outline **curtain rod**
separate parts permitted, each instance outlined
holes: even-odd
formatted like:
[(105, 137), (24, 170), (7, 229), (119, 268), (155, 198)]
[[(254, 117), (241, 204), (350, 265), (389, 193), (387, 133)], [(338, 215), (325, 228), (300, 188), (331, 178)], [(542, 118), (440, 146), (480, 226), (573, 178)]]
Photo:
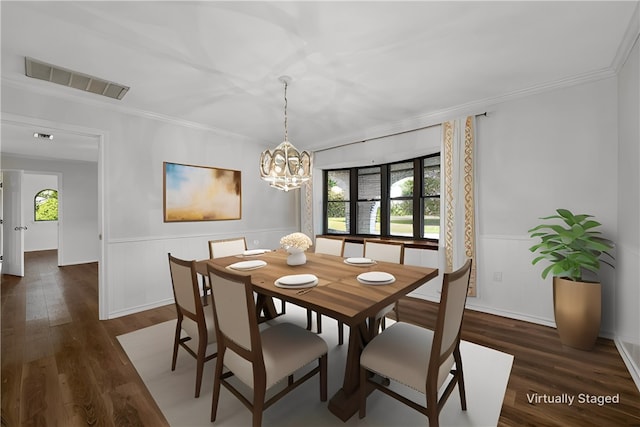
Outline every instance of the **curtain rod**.
[[(366, 139), (337, 145), (313, 151), (314, 153), (326, 151), (351, 145), (358, 144), (375, 140), (390, 137), (413, 132), (430, 128), (432, 127), (441, 126), (441, 123), (437, 123), (417, 128), (384, 135)], [(473, 117), (488, 116), (486, 111), (482, 113), (476, 114)]]

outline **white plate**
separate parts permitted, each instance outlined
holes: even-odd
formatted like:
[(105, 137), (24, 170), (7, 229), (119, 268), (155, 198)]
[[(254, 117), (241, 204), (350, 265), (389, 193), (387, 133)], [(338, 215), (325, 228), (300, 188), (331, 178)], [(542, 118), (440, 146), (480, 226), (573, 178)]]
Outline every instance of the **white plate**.
[(275, 286), (283, 288), (303, 288), (316, 286), (318, 282), (318, 278), (312, 274), (300, 274), (296, 275), (292, 275), (284, 276), (278, 279), (274, 282)]
[(271, 251), (268, 249), (254, 249), (250, 250), (245, 250), (243, 253), (244, 256), (250, 256), (263, 254)]
[(244, 261), (235, 263), (228, 266), (227, 268), (235, 270), (243, 270), (241, 271), (251, 270), (263, 267), (268, 264), (262, 260), (252, 260), (250, 261)]
[(372, 265), (376, 263), (375, 261), (369, 258), (357, 257), (353, 257), (349, 258), (347, 258), (343, 261), (347, 264), (354, 265)]
[(360, 283), (374, 285), (380, 285), (389, 284), (395, 282), (395, 278), (392, 274), (384, 272), (375, 271), (363, 273), (357, 276), (357, 279)]

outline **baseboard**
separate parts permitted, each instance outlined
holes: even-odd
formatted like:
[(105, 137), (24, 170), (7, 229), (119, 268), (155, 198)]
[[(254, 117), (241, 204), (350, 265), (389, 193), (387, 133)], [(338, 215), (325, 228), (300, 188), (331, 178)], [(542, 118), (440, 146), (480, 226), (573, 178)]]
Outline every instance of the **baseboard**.
[(614, 338), (614, 342), (635, 384), (640, 392), (640, 368), (634, 359), (628, 351), (624, 343), (618, 338)]
[(554, 328), (556, 327), (555, 322), (551, 321), (547, 319), (515, 312), (485, 307), (486, 306), (479, 306), (472, 304), (467, 304), (467, 308), (473, 310), (508, 318), (524, 321), (531, 323), (547, 326)]
[(69, 266), (76, 265), (93, 263), (97, 263), (98, 261), (97, 259), (93, 259), (91, 260), (78, 260), (72, 261), (70, 262), (66, 261), (59, 265), (59, 267)]
[[(484, 306), (472, 304), (471, 299), (467, 299), (467, 303), (466, 308), (471, 310), (494, 315), (541, 325), (556, 328), (555, 321), (544, 318), (506, 310), (502, 310)], [(418, 298), (437, 303), (439, 302), (439, 297), (435, 297), (423, 294), (413, 292), (407, 296)], [(615, 334), (609, 331), (601, 330), (598, 336), (614, 340)]]
[[(467, 303), (466, 308), (472, 310), (480, 312), (499, 316), (517, 320), (520, 320), (532, 323), (555, 328), (556, 327), (555, 322), (543, 318), (527, 315), (520, 313), (509, 311), (486, 307), (486, 306), (472, 304), (470, 299), (467, 299)], [(423, 299), (437, 303), (439, 302), (439, 297), (435, 297), (423, 294), (415, 293), (415, 292), (408, 295), (410, 296)]]
[(112, 319), (128, 315), (133, 314), (152, 309), (175, 303), (173, 298), (169, 298), (164, 300), (158, 301), (151, 303), (129, 308), (125, 310), (116, 311), (108, 313), (108, 319)]

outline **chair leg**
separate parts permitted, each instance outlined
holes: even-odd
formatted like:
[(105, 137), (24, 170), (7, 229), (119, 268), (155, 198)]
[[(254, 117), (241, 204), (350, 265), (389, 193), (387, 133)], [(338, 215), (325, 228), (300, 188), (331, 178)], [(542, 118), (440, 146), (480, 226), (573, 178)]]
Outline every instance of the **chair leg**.
[[(310, 331), (312, 330), (312, 315), (313, 311), (309, 309), (307, 309), (307, 325), (306, 329)], [(321, 315), (320, 313), (316, 313), (317, 332), (318, 334), (322, 333), (322, 324)]]
[(456, 373), (459, 392), (462, 410), (467, 410), (466, 399), (466, 394), (465, 390), (463, 370), (461, 356), (458, 346), (454, 352), (454, 358), (456, 366)]
[(212, 400), (211, 417), (210, 421), (213, 422), (216, 418), (219, 399), (220, 389), (221, 383), (221, 379), (223, 372), (224, 349), (221, 349), (218, 354), (216, 361), (216, 366), (215, 371), (213, 393)]
[(384, 331), (386, 328), (386, 316), (383, 316), (380, 320), (380, 326), (382, 331)]
[(307, 325), (306, 329), (309, 331), (311, 331), (312, 327), (312, 310), (308, 309), (307, 310)]
[(322, 318), (320, 313), (316, 313), (317, 332), (319, 334), (323, 333), (322, 332)]
[(282, 299), (281, 300), (281, 314), (286, 314), (286, 301)]
[(264, 382), (260, 385), (254, 386), (253, 402), (253, 421), (252, 423), (253, 427), (261, 427), (262, 416), (264, 409), (264, 404), (266, 392), (266, 385)]
[(338, 321), (338, 343), (339, 345), (343, 345), (344, 341), (344, 333), (343, 328), (344, 324), (342, 321)]
[(204, 306), (208, 305), (208, 299), (207, 297), (209, 288), (207, 284), (207, 278), (204, 274), (202, 277), (202, 288), (204, 301), (203, 304)]
[(178, 319), (176, 326), (176, 330), (174, 340), (173, 353), (172, 360), (171, 371), (174, 371), (176, 366), (178, 349), (179, 347), (181, 328), (181, 319)]
[(426, 408), (426, 413), (428, 420), (429, 427), (439, 427), (438, 396), (438, 390), (434, 386), (432, 390), (427, 385), (426, 400), (427, 403)]
[(206, 352), (206, 341), (201, 340), (198, 346), (197, 359), (196, 385), (195, 394), (195, 398), (199, 398), (201, 387), (204, 367)]

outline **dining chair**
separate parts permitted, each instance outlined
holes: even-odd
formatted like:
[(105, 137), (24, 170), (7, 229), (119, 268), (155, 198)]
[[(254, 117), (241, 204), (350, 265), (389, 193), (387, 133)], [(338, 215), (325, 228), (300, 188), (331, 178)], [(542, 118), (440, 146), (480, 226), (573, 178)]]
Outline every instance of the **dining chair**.
[[(208, 275), (215, 297), (212, 304), (214, 313), (218, 346), (218, 356), (215, 370), (211, 414), (211, 422), (216, 420), (221, 384), (225, 387), (252, 411), (253, 427), (261, 426), (263, 411), (289, 392), (304, 382), (319, 373), (320, 381), (320, 398), (323, 402), (327, 400), (327, 373), (328, 347), (325, 341), (317, 335), (290, 323), (280, 323), (260, 331), (258, 321), (250, 276), (236, 275), (208, 265)], [(253, 391), (251, 401), (242, 394), (228, 379), (233, 376)], [(266, 391), (284, 379), (287, 379), (285, 388), (266, 400)], [(298, 371), (315, 361), (319, 364), (302, 375)], [(294, 372), (301, 376), (294, 381)]]
[[(345, 239), (340, 237), (336, 237), (316, 236), (314, 248), (314, 253), (319, 253), (338, 256), (342, 257), (344, 252), (344, 247)], [(343, 322), (338, 321), (338, 344), (342, 345), (344, 342)], [(320, 313), (316, 313), (317, 333), (322, 333), (322, 316)], [(312, 310), (307, 308), (307, 330), (311, 330), (312, 316)]]
[[(427, 416), (429, 426), (435, 427), (439, 425), (439, 414), (449, 396), (457, 384), (459, 392), (462, 410), (466, 410), (466, 399), (460, 345), (461, 329), (469, 284), (472, 260), (468, 259), (459, 270), (444, 275), (441, 295), (435, 329), (433, 331), (419, 326), (402, 322), (397, 322), (378, 335), (365, 346), (360, 359), (360, 401), (359, 418), (365, 418), (367, 391), (371, 389), (370, 385)], [(389, 388), (387, 379), (402, 384), (418, 391), (426, 396), (426, 407)], [(452, 375), (443, 392), (438, 394), (450, 374)], [(382, 376), (386, 381), (377, 381), (375, 374)]]
[(243, 254), (243, 252), (247, 249), (245, 237), (239, 237), (237, 238), (224, 239), (216, 240), (209, 240), (208, 242), (210, 258), (211, 259)]
[[(378, 261), (391, 262), (391, 263), (404, 264), (404, 243), (396, 241), (376, 240), (365, 239), (363, 253), (364, 257)], [(376, 317), (380, 319), (380, 326), (383, 331), (386, 327), (386, 314), (396, 310), (396, 304), (388, 306), (381, 310)]]
[[(218, 258), (237, 255), (242, 255), (247, 250), (246, 239), (245, 237), (232, 238), (215, 240), (209, 240), (208, 243), (210, 259)], [(205, 276), (203, 276), (203, 290), (206, 294), (209, 289), (209, 285), (206, 284), (207, 280)], [(286, 302), (281, 299), (281, 314), (286, 313)]]
[(363, 256), (378, 261), (390, 262), (400, 264), (404, 264), (404, 243), (397, 241), (378, 240), (366, 239), (364, 241)]
[(168, 255), (172, 285), (177, 313), (177, 320), (174, 341), (171, 371), (175, 370), (178, 352), (180, 346), (196, 359), (197, 368), (196, 375), (195, 398), (199, 397), (201, 387), (204, 363), (216, 357), (217, 353), (208, 351), (208, 345), (216, 342), (213, 310), (210, 308), (204, 309), (198, 285), (195, 261), (189, 261), (176, 258), (169, 253)]

